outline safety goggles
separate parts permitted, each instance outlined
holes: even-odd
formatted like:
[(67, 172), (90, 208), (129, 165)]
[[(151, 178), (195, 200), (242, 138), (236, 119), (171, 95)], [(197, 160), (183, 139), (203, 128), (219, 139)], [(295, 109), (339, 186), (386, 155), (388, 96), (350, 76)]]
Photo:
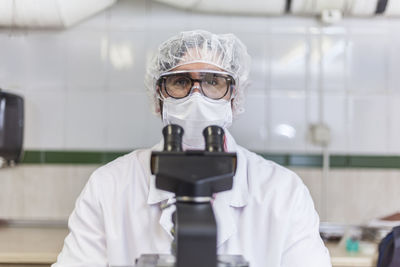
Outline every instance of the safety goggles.
[(182, 71), (174, 71), (165, 73), (161, 75), (157, 82), (157, 84), (161, 90), (165, 92), (168, 96), (177, 99), (184, 98), (191, 94), (192, 90), (196, 88), (200, 90), (203, 95), (211, 99), (217, 100), (225, 97), (229, 94), (232, 99), (232, 92), (235, 84), (235, 80), (229, 73), (225, 72), (209, 70), (184, 70)]

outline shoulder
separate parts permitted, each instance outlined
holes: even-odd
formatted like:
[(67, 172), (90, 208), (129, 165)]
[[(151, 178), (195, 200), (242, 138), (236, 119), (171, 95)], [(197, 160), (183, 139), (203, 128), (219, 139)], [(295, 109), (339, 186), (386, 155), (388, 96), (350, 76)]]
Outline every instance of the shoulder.
[(138, 176), (147, 177), (150, 175), (150, 159), (151, 149), (139, 149), (125, 155), (121, 156), (114, 160), (100, 167), (93, 172), (88, 182), (88, 186), (100, 187), (105, 188), (111, 189), (117, 187), (124, 187), (133, 182), (134, 182), (134, 177), (140, 177)]
[(282, 200), (286, 198), (288, 200), (307, 189), (301, 179), (296, 173), (272, 161), (266, 159), (261, 156), (242, 147), (238, 146), (239, 158), (241, 154), (243, 159), (242, 162), (245, 162), (247, 170), (247, 181), (250, 194), (258, 198), (266, 200), (271, 200), (271, 197), (274, 196)]
[(248, 171), (248, 176), (255, 180), (252, 182), (267, 183), (278, 183), (284, 185), (292, 184), (295, 185), (303, 185), (302, 181), (297, 174), (287, 168), (280, 165), (270, 160), (268, 160), (257, 154), (246, 149), (242, 147), (238, 146), (238, 151), (245, 159)]

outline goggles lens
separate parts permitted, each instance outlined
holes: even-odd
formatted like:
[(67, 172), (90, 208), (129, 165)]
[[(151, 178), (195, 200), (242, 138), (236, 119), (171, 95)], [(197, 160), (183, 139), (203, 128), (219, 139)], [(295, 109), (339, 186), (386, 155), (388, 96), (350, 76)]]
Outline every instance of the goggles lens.
[[(179, 99), (188, 96), (194, 88), (199, 88), (204, 95), (212, 99), (220, 99), (228, 95), (228, 92), (231, 93), (231, 85), (235, 84), (233, 77), (226, 73), (222, 72), (183, 72), (175, 73), (173, 72), (162, 75), (159, 81), (161, 88), (166, 92), (168, 96)], [(198, 83), (197, 87), (194, 85)]]

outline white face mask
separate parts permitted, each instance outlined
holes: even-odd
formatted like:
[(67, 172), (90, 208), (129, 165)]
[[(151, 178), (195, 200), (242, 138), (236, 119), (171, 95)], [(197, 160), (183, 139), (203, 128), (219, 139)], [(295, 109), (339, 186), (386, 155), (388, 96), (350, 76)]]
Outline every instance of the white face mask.
[(217, 125), (225, 129), (229, 127), (232, 123), (232, 110), (230, 101), (224, 100), (218, 100), (206, 99), (206, 97), (197, 92), (195, 92), (190, 95), (182, 99), (167, 98), (163, 99), (163, 121), (164, 125), (173, 124), (177, 124), (184, 128), (183, 143), (183, 149), (204, 149), (205, 143), (202, 133), (205, 127), (212, 125)]

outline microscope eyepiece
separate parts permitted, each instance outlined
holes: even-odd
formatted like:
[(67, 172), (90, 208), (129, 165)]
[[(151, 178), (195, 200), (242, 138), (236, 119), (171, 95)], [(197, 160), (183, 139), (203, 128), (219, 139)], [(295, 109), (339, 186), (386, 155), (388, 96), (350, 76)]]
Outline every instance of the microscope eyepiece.
[(215, 125), (213, 125), (206, 127), (203, 131), (203, 135), (205, 139), (205, 150), (209, 152), (224, 152), (224, 132), (223, 128), (220, 127)]
[(182, 127), (178, 125), (174, 124), (170, 124), (166, 126), (165, 126), (162, 131), (164, 138), (164, 151), (175, 152), (183, 151), (182, 150), (182, 137), (184, 133), (184, 131)]

